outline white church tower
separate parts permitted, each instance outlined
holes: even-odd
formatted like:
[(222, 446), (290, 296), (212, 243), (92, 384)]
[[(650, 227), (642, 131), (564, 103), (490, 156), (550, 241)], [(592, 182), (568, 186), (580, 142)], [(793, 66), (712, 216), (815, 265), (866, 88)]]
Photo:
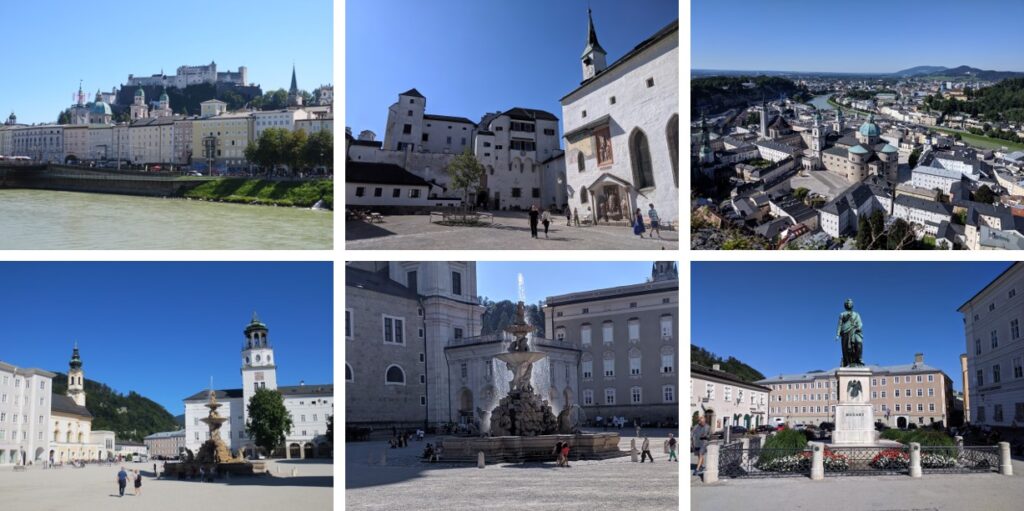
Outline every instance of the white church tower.
[(581, 57), (583, 76), (584, 81), (592, 78), (602, 71), (607, 67), (606, 60), (606, 52), (599, 44), (594, 26), (590, 9), (588, 9), (588, 37), (587, 44)]
[(84, 390), (84, 373), (82, 369), (82, 362), (79, 355), (79, 351), (76, 341), (73, 351), (72, 357), (69, 363), (69, 369), (67, 377), (67, 396), (71, 398), (77, 405), (85, 407), (86, 402), (86, 394)]
[(272, 346), (268, 339), (268, 330), (266, 325), (262, 323), (254, 311), (251, 321), (244, 330), (245, 340), (242, 351), (242, 365), (241, 370), (243, 386), (242, 390), (243, 396), (243, 425), (247, 420), (248, 412), (247, 407), (250, 399), (257, 389), (277, 389), (276, 378), (276, 368)]

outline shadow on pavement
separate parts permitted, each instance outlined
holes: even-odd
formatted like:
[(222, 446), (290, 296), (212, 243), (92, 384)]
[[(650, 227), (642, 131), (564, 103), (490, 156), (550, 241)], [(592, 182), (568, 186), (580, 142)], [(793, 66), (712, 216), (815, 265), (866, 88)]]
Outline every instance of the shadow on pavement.
[(358, 220), (346, 220), (346, 240), (350, 241), (383, 237), (395, 234), (394, 232), (373, 224)]

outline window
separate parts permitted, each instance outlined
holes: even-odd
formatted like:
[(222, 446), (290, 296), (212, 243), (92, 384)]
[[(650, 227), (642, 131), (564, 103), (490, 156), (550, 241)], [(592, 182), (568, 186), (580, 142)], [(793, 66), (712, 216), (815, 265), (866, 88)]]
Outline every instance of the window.
[(887, 392), (883, 390), (882, 392), (881, 390), (881, 396), (882, 398), (886, 398), (887, 396)]
[(1010, 321), (1010, 331), (1011, 339), (1014, 340), (1020, 338), (1019, 321), (1018, 319), (1014, 319)]
[(421, 395), (420, 401), (420, 405), (423, 406), (427, 405), (426, 404), (426, 396)]
[(603, 360), (603, 373), (605, 377), (615, 377), (614, 358), (614, 354), (609, 351), (604, 353)]
[(462, 295), (461, 277), (461, 273), (457, 272), (452, 272), (451, 276), (452, 288), (452, 293), (455, 295)]
[(465, 379), (468, 378), (468, 363), (466, 362), (461, 362), (460, 365), (460, 374), (461, 378)]
[[(446, 144), (451, 144), (452, 137), (451, 136), (447, 136), (446, 139)], [(449, 125), (449, 129), (451, 128)]]
[(672, 317), (671, 315), (664, 315), (660, 317), (660, 322), (661, 336), (662, 340), (670, 340), (673, 338)]
[(678, 136), (679, 121), (678, 114), (671, 116), (666, 129), (666, 133), (673, 176), (674, 185), (678, 188), (678, 146), (679, 134)]
[(512, 198), (517, 198), (521, 197), (521, 188), (512, 188), (511, 193)]
[(616, 98), (615, 96), (611, 96), (609, 99), (609, 104), (613, 105), (616, 104)]
[(1024, 366), (1022, 366), (1022, 357), (1018, 356), (1013, 358), (1012, 362), (1013, 366), (1013, 373), (1015, 379), (1019, 378), (1024, 377)]
[(1001, 380), (1001, 369), (1000, 364), (995, 364), (992, 368), (992, 379), (993, 383), (999, 383)]
[(922, 397), (923, 395), (923, 390), (922, 388), (918, 388), (917, 391), (917, 395), (918, 397)]
[(401, 194), (401, 189), (399, 188), (394, 188), (393, 191), (393, 198), (400, 198)]
[(635, 386), (631, 388), (631, 404), (642, 404), (642, 391), (641, 387)]
[(374, 190), (374, 196), (377, 197), (382, 197), (383, 192), (383, 188), (379, 187), (376, 187)]
[(578, 152), (580, 153), (577, 153), (577, 166), (578, 172), (582, 172), (585, 171), (585, 160), (584, 156), (582, 152)]
[(345, 309), (345, 334), (346, 338), (352, 338), (353, 334), (352, 319), (352, 311), (349, 309)]
[(425, 142), (429, 141), (429, 134), (427, 133), (423, 133), (421, 137), (421, 141)]
[(404, 318), (400, 318), (388, 316), (384, 316), (383, 326), (384, 330), (384, 343), (404, 344)]
[(556, 340), (561, 341), (565, 341), (566, 331), (565, 327), (560, 326), (555, 328), (555, 336)]
[(403, 129), (403, 134), (411, 134), (411, 128), (412, 128), (411, 124), (404, 124)]
[(640, 350), (634, 347), (629, 350), (629, 358), (630, 376), (637, 376), (641, 375), (641, 354)]
[(919, 383), (921, 383), (923, 380), (923, 376), (921, 375), (917, 375), (916, 377), (916, 381)]
[(674, 373), (674, 350), (672, 346), (665, 346), (661, 348), (661, 374), (666, 375), (670, 375)]
[(894, 390), (894, 397), (900, 397), (900, 388), (899, 390), (898, 388)]
[(934, 380), (934, 375), (930, 374), (927, 377), (927, 381), (929, 382), (933, 382)]
[(976, 421), (982, 423), (986, 421), (985, 411), (985, 407), (980, 405), (977, 409), (976, 417)]
[(611, 321), (607, 321), (602, 324), (603, 344), (612, 344), (614, 340), (613, 331), (613, 324)]
[(995, 305), (994, 303), (990, 303), (988, 309), (990, 312), (995, 310)]
[(587, 112), (586, 110), (582, 110), (581, 115), (582, 118), (586, 118), (587, 116)]
[(346, 362), (345, 367), (346, 365), (345, 380), (347, 382), (352, 382), (354, 381), (354, 377), (352, 369), (350, 365)]
[(555, 135), (555, 130), (550, 128), (545, 128), (543, 131), (544, 135), (553, 136)]
[(1013, 298), (1015, 297), (1015, 289), (1011, 289), (1008, 293), (1008, 298), (1012, 299)]
[(979, 369), (976, 372), (976, 381), (977, 385), (981, 386), (984, 385), (983, 370)]
[(616, 401), (616, 393), (614, 388), (605, 388), (605, 405), (614, 405)]
[(638, 318), (630, 318), (627, 324), (628, 328), (629, 342), (639, 342), (640, 336), (640, 323)]
[(463, 328), (458, 327), (454, 327), (453, 331), (453, 335), (454, 339), (462, 339), (463, 337)]
[(583, 393), (583, 405), (594, 405), (594, 400), (593, 391), (589, 389), (585, 389)]
[(928, 395), (929, 397), (933, 397), (934, 395), (934, 390), (933, 388), (929, 388), (928, 391)]
[(929, 410), (930, 412), (934, 412), (935, 410), (935, 404), (933, 403), (929, 403)]
[(365, 187), (356, 187), (355, 196), (357, 197), (361, 197), (365, 196)]
[(1002, 404), (995, 404), (993, 408), (993, 421), (998, 423), (1003, 421)]
[(901, 410), (901, 405), (898, 403), (896, 403), (895, 406), (895, 410), (896, 412), (900, 412)]
[(419, 355), (419, 362), (423, 363), (424, 361), (425, 363), (425, 354), (421, 352)]
[(991, 343), (991, 348), (995, 349), (996, 348), (998, 347), (998, 335), (996, 330), (992, 330), (990, 335)]
[(886, 386), (886, 380), (888, 380), (884, 377), (882, 378), (881, 379), (881, 386)]
[(388, 385), (405, 385), (406, 380), (404, 371), (399, 365), (391, 365), (386, 369), (385, 384)]
[(646, 79), (646, 85), (649, 89), (650, 88), (654, 86), (654, 78), (652, 77)]
[[(726, 384), (723, 388), (723, 397), (726, 402), (731, 402), (732, 400), (732, 387)], [(806, 394), (804, 397), (806, 398)]]
[(975, 351), (976, 355), (980, 355), (982, 351), (981, 344), (981, 340), (976, 338), (975, 343)]
[(540, 198), (541, 194), (540, 193), (540, 188), (532, 188), (532, 197), (535, 198)]
[(630, 156), (633, 173), (634, 186), (639, 189), (651, 187), (655, 186), (652, 163), (646, 135), (640, 129), (635, 129), (630, 137)]
[(580, 335), (582, 346), (586, 347), (591, 345), (591, 326), (588, 324), (583, 324), (580, 328)]

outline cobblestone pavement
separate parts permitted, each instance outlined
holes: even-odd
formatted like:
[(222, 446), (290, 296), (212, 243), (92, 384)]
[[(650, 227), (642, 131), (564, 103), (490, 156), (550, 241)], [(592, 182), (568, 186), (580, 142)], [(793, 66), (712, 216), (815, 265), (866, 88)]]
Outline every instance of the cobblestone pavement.
[[(80, 469), (69, 467), (45, 470), (38, 466), (30, 466), (23, 472), (14, 472), (11, 466), (0, 467), (0, 509), (42, 511), (65, 511), (69, 509), (114, 511), (121, 510), (171, 511), (244, 509), (253, 511), (291, 509), (306, 511), (332, 510), (333, 488), (333, 463), (316, 460), (271, 460), (268, 467), (273, 475), (234, 478), (211, 483), (201, 483), (194, 481), (162, 480), (152, 478), (153, 462), (115, 464), (111, 466), (90, 466)], [(138, 496), (132, 496), (130, 486), (123, 498), (118, 496), (116, 474), (122, 465), (127, 470), (139, 470), (143, 476), (142, 493)], [(292, 476), (293, 468), (298, 474)]]
[[(775, 510), (886, 511), (958, 511), (962, 510), (1013, 511), (1024, 509), (1024, 462), (1014, 459), (1014, 476), (1004, 476), (996, 473), (984, 474), (925, 474), (919, 479), (902, 476), (871, 476), (827, 477), (821, 481), (813, 481), (807, 478), (749, 479), (730, 479), (706, 485), (697, 477), (690, 476), (691, 498), (691, 509), (695, 511), (733, 509), (748, 511)], [(691, 460), (691, 471), (697, 460), (694, 456)]]
[(476, 227), (458, 226), (447, 226), (431, 223), (427, 215), (396, 215), (384, 217), (384, 222), (370, 224), (362, 221), (346, 220), (346, 249), (457, 249), (476, 250), (499, 249), (548, 250), (582, 249), (603, 250), (611, 249), (672, 250), (678, 249), (679, 231), (661, 230), (662, 239), (649, 238), (649, 230), (642, 239), (633, 234), (630, 227), (623, 225), (600, 225), (592, 227), (566, 227), (564, 218), (555, 218), (551, 225), (548, 238), (544, 237), (542, 224), (538, 240), (531, 238), (528, 220), (525, 213), (507, 212), (496, 212), (493, 225)]
[[(385, 440), (346, 444), (346, 475), (345, 510), (507, 510), (511, 509), (566, 510), (677, 510), (679, 501), (679, 463), (666, 462), (667, 455), (662, 452), (663, 436), (650, 436), (655, 463), (632, 463), (629, 456), (605, 460), (571, 462), (571, 468), (554, 467), (554, 463), (494, 464), (482, 469), (466, 464), (423, 464), (418, 458), (426, 443), (435, 441), (429, 437), (423, 442), (413, 442), (405, 449), (387, 449)], [(629, 449), (629, 438), (622, 438), (620, 445), (625, 450)], [(380, 465), (380, 455), (386, 454), (386, 465)]]

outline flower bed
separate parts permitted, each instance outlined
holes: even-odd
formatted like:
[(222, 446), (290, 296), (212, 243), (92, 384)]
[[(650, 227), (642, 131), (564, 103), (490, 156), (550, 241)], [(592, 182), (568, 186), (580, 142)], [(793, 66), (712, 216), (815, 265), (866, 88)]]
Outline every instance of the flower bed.
[[(755, 466), (763, 471), (784, 473), (787, 472), (809, 472), (812, 462), (812, 452), (805, 451), (800, 453), (766, 459), (759, 460)], [(823, 458), (824, 470), (834, 472), (849, 470), (849, 461), (847, 456), (830, 451), (826, 449)]]
[(951, 468), (956, 466), (956, 458), (939, 454), (926, 453), (921, 456), (921, 464), (922, 468)]
[(849, 460), (848, 456), (836, 453), (827, 449), (824, 451), (823, 462), (825, 471), (832, 471), (834, 472), (845, 471), (849, 469)]
[(883, 450), (873, 457), (869, 465), (873, 468), (881, 470), (901, 470), (909, 468), (910, 460), (909, 454), (903, 450), (890, 448)]

